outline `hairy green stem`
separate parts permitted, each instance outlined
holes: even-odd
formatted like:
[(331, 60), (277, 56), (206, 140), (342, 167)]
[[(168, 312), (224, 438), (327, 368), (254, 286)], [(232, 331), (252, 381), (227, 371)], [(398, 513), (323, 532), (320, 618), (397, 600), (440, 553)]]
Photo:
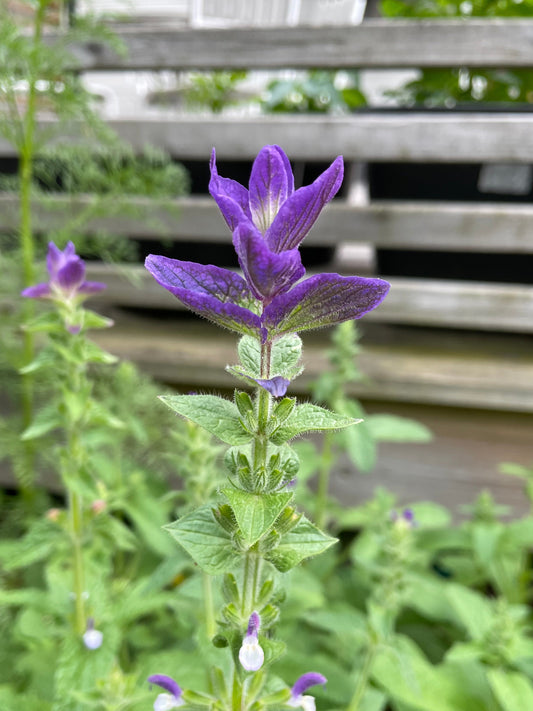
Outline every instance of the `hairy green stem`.
[(374, 644), (371, 644), (368, 648), (364, 661), (363, 667), (360, 672), (355, 690), (351, 700), (347, 708), (347, 711), (358, 711), (368, 685), (369, 678), (376, 651)]
[(77, 635), (81, 636), (86, 631), (86, 620), (84, 595), (85, 591), (85, 581), (83, 559), (82, 541), (83, 533), (83, 510), (81, 498), (76, 492), (69, 491), (69, 515), (70, 531), (73, 548), (73, 591), (75, 602), (75, 608), (74, 629)]
[(326, 432), (323, 439), (323, 444), (320, 459), (318, 483), (315, 501), (315, 523), (319, 528), (323, 528), (326, 523), (327, 499), (328, 498), (330, 477), (333, 461), (333, 433)]

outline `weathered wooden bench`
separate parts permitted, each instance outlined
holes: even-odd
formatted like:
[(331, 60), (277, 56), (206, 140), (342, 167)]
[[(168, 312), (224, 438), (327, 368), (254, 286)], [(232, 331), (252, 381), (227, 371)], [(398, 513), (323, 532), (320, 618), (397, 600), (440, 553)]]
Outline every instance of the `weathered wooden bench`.
[[(431, 424), (437, 436), (433, 444), (425, 446), (386, 445), (377, 474), (362, 485), (337, 481), (346, 501), (367, 493), (379, 480), (389, 483), (405, 498), (427, 496), (453, 505), (470, 499), (481, 486), (489, 485), (507, 501), (523, 508), (519, 482), (505, 479), (496, 474), (499, 460), (532, 461), (533, 391), (533, 286), (522, 283), (438, 279), (397, 275), (391, 278), (392, 290), (384, 304), (365, 319), (362, 364), (369, 379), (353, 386), (353, 393), (364, 399), (370, 410), (403, 412)], [(148, 143), (163, 148), (178, 160), (207, 160), (213, 144), (221, 160), (251, 160), (265, 143), (279, 143), (295, 161), (329, 161), (342, 153), (349, 167), (344, 197), (329, 206), (305, 243), (312, 246), (366, 245), (371, 250), (400, 250), (466, 254), (533, 255), (533, 204), (360, 199), (361, 165), (377, 163), (533, 163), (533, 112), (381, 112), (365, 111), (346, 116), (269, 116), (248, 118), (192, 116), (126, 117), (108, 122), (122, 138), (138, 149)], [(357, 27), (207, 30), (191, 30), (153, 25), (116, 26), (129, 51), (123, 58), (96, 44), (74, 48), (79, 70), (154, 70), (167, 69), (276, 68), (533, 67), (533, 21), (512, 20), (468, 21), (400, 21), (370, 20)], [(156, 285), (140, 266), (127, 266), (91, 265), (91, 277), (106, 281), (110, 288), (101, 296), (101, 308), (116, 315), (116, 327), (98, 337), (110, 350), (134, 360), (163, 381), (185, 387), (232, 388), (232, 382), (221, 366), (234, 358), (234, 338), (209, 325), (181, 320), (179, 303)], [(133, 238), (158, 241), (163, 236), (182, 243), (230, 243), (230, 235), (212, 200), (204, 196), (178, 200), (179, 218), (165, 212), (161, 205), (145, 202), (146, 221), (115, 217), (93, 224)], [(325, 367), (324, 346), (329, 335), (324, 332), (306, 338), (306, 374), (293, 385), (296, 392), (306, 391), (312, 378)], [(17, 202), (9, 195), (0, 198), (0, 229), (15, 226)], [(338, 249), (327, 269), (350, 273), (355, 266)], [(50, 228), (61, 214), (43, 209), (36, 223)], [(176, 320), (157, 320), (154, 314), (175, 309)], [(10, 146), (0, 143), (0, 155), (10, 155)], [(76, 202), (63, 199), (67, 210), (76, 210)], [(155, 215), (159, 226), (147, 228)], [(372, 269), (372, 259), (361, 266)]]

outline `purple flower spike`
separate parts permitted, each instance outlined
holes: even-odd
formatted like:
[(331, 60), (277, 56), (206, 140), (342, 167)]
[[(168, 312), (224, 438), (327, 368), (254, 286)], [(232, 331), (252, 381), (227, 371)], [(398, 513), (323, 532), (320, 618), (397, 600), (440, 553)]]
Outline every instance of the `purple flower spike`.
[(328, 681), (322, 674), (315, 672), (309, 672), (299, 677), (291, 689), (291, 699), (286, 703), (290, 706), (297, 708), (302, 708), (306, 711), (315, 711), (316, 706), (314, 697), (305, 694), (306, 691), (312, 686), (319, 684), (324, 684)]
[(246, 634), (243, 640), (242, 645), (239, 651), (239, 660), (241, 664), (246, 671), (257, 671), (262, 667), (264, 660), (264, 652), (258, 641), (258, 634), (261, 622), (259, 614), (254, 611), (250, 616)]
[(148, 682), (165, 689), (166, 693), (159, 694), (153, 705), (154, 711), (169, 711), (182, 705), (186, 702), (181, 698), (182, 690), (175, 680), (170, 676), (159, 674), (149, 676)]
[(179, 299), (182, 303), (193, 311), (211, 320), (219, 325), (244, 334), (257, 335), (261, 320), (249, 307), (257, 303), (244, 279), (234, 272), (211, 265), (204, 265), (172, 259), (155, 255), (150, 255), (146, 258), (145, 265), (156, 281)]
[(62, 252), (54, 243), (50, 242), (48, 246), (48, 252), (46, 262), (50, 280), (46, 283), (41, 283), (27, 288), (22, 292), (22, 296), (30, 298), (48, 298), (63, 302), (80, 301), (87, 296), (98, 292), (106, 288), (105, 283), (85, 281), (85, 263), (75, 252), (74, 244), (70, 241)]

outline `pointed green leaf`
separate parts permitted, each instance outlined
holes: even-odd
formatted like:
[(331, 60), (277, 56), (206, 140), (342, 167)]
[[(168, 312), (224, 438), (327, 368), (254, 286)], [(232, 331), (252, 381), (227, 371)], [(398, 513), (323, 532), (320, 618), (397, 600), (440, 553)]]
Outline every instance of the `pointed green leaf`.
[(33, 421), (24, 431), (21, 436), (21, 440), (27, 441), (41, 437), (62, 425), (63, 421), (57, 409), (57, 405), (54, 403), (45, 407), (38, 412)]
[(494, 693), (504, 711), (531, 711), (533, 708), (533, 685), (529, 679), (524, 675), (518, 672), (505, 671), (498, 669), (493, 669), (488, 671), (488, 679)]
[(177, 413), (197, 424), (226, 443), (232, 445), (238, 445), (245, 444), (251, 440), (251, 434), (245, 431), (240, 421), (239, 412), (234, 403), (223, 398), (211, 395), (179, 395), (177, 396), (160, 396), (160, 400)]
[(239, 564), (240, 554), (233, 546), (230, 534), (223, 529), (216, 521), (212, 513), (210, 505), (204, 505), (173, 523), (164, 527), (171, 535), (189, 554), (193, 559), (205, 572), (214, 575), (233, 570)]
[(376, 441), (401, 442), (429, 442), (432, 438), (432, 433), (426, 426), (421, 423), (411, 419), (388, 414), (381, 414), (377, 415), (367, 415), (365, 419), (365, 423), (370, 433)]
[(267, 557), (279, 571), (286, 572), (307, 558), (320, 554), (338, 540), (324, 533), (303, 515), (297, 525), (289, 532), (283, 535), (281, 542)]
[(305, 403), (295, 407), (289, 418), (285, 422), (270, 438), (273, 443), (280, 445), (302, 433), (311, 431), (332, 430), (338, 430), (356, 424), (361, 421), (353, 418), (337, 414), (319, 406), (309, 403)]
[(266, 494), (258, 495), (230, 487), (226, 487), (222, 491), (230, 503), (241, 532), (249, 545), (252, 545), (270, 529), (280, 514), (293, 497), (293, 492)]
[(302, 352), (302, 342), (300, 338), (297, 334), (288, 334), (275, 342), (272, 348), (271, 363), (271, 376), (278, 375), (287, 378), (291, 380), (302, 371), (299, 364)]
[(257, 339), (250, 336), (244, 335), (240, 340), (238, 344), (238, 353), (241, 363), (245, 370), (251, 377), (258, 378), (261, 372), (260, 361), (261, 348), (260, 343)]
[(108, 328), (114, 325), (114, 323), (112, 319), (103, 316), (91, 310), (85, 309), (84, 312), (83, 324), (84, 328), (89, 329), (99, 329)]

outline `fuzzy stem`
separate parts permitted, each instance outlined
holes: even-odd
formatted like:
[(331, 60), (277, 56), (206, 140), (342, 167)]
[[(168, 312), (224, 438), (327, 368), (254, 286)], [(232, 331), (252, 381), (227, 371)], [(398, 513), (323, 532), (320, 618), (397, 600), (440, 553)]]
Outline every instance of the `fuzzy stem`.
[(363, 667), (361, 670), (353, 696), (347, 708), (347, 711), (358, 711), (365, 692), (367, 688), (372, 665), (374, 660), (376, 649), (373, 643), (368, 648), (364, 661)]
[(327, 498), (328, 498), (330, 476), (333, 462), (333, 434), (328, 432), (324, 435), (320, 461), (318, 483), (315, 502), (315, 522), (318, 528), (323, 528), (326, 523)]
[(69, 496), (69, 513), (70, 531), (73, 547), (73, 590), (75, 601), (75, 617), (74, 628), (77, 635), (81, 636), (86, 631), (86, 620), (84, 595), (85, 581), (83, 561), (82, 543), (83, 529), (83, 510), (81, 498), (77, 493), (70, 491)]

